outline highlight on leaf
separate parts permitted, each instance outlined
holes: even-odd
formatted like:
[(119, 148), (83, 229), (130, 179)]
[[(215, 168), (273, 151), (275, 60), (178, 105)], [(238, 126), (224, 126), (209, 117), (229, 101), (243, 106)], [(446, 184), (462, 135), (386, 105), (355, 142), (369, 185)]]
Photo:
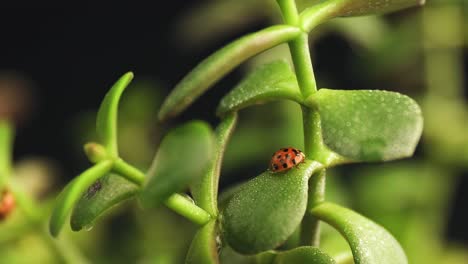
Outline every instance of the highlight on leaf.
[(217, 115), (222, 116), (227, 112), (236, 111), (251, 105), (273, 100), (288, 99), (301, 103), (302, 97), (295, 75), (286, 61), (280, 60), (263, 65), (256, 69), (245, 78), (226, 95), (222, 99), (217, 109)]

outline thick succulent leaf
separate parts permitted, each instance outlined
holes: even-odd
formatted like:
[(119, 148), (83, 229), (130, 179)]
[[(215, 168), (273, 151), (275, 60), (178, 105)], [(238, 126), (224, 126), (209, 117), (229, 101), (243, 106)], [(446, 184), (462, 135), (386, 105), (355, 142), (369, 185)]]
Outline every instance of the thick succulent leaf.
[(221, 166), (226, 146), (234, 130), (237, 120), (237, 114), (235, 112), (225, 117), (216, 129), (215, 134), (215, 156), (212, 160), (205, 175), (198, 181), (196, 181), (191, 187), (191, 193), (197, 205), (212, 215), (218, 215), (218, 209), (217, 201), (218, 193), (218, 188)]
[(193, 263), (194, 264), (204, 263), (205, 264), (215, 264), (219, 263), (218, 248), (216, 240), (217, 235), (216, 224), (216, 220), (211, 221), (199, 229), (194, 238), (192, 242), (186, 257), (185, 263), (189, 264)]
[(217, 114), (221, 116), (227, 112), (236, 111), (251, 105), (260, 103), (276, 99), (288, 99), (300, 102), (302, 97), (295, 75), (286, 61), (276, 61), (259, 67), (255, 70), (242, 81), (232, 90), (227, 95), (222, 98), (217, 110)]
[(423, 121), (421, 110), (416, 102), (407, 96), (394, 92), (374, 90), (355, 90), (351, 91), (322, 89), (307, 99), (306, 105), (317, 108), (321, 117), (321, 123), (324, 143), (333, 151), (349, 159), (361, 161), (381, 161), (392, 160), (411, 156), (414, 151), (422, 133)]
[(117, 122), (118, 106), (120, 98), (125, 88), (126, 88), (133, 78), (133, 72), (128, 72), (121, 77), (111, 88), (106, 95), (100, 106), (97, 116), (96, 128), (102, 144), (106, 147), (109, 155), (118, 156), (117, 139)]
[(324, 0), (324, 1), (307, 9), (301, 13), (301, 24), (306, 31), (310, 31), (316, 25), (328, 19), (341, 16), (362, 16), (367, 15), (388, 13), (407, 8), (424, 4), (426, 0)]
[(89, 187), (100, 178), (111, 170), (113, 164), (112, 161), (103, 161), (96, 164), (92, 167), (88, 169), (78, 176), (73, 180), (65, 187), (57, 198), (55, 207), (54, 207), (51, 218), (49, 224), (50, 233), (54, 236), (58, 235), (68, 215), (82, 195), (82, 194), (86, 192)]
[(155, 159), (146, 179), (140, 198), (143, 206), (147, 207), (159, 205), (173, 194), (180, 191), (193, 181), (203, 176), (214, 154), (214, 138), (213, 133), (209, 125), (201, 121), (192, 121), (170, 131), (163, 139)]
[(307, 200), (308, 180), (314, 171), (322, 167), (320, 163), (308, 160), (291, 169), (284, 172), (279, 172), (275, 173), (267, 171), (246, 183), (231, 197), (222, 213), (223, 231), (226, 240), (233, 249), (244, 254), (253, 254), (272, 249), (278, 246), (288, 238), (294, 231), (300, 223), (306, 209)]
[(219, 80), (242, 62), (256, 54), (280, 44), (288, 41), (299, 35), (301, 31), (296, 27), (280, 25), (282, 26), (275, 26), (250, 34), (235, 41), (216, 52), (204, 60), (181, 80), (165, 100), (162, 106), (158, 116), (160, 120), (176, 115), (182, 111), (187, 107), (199, 96)]
[(387, 13), (406, 8), (414, 6), (423, 5), (425, 2), (425, 0), (384, 0), (386, 1), (378, 0), (332, 0), (331, 2), (336, 5), (333, 11), (337, 16), (361, 16), (366, 15)]
[(305, 247), (300, 247), (287, 251), (280, 253), (275, 259), (274, 264), (280, 264), (301, 263), (327, 264), (332, 264), (336, 263), (333, 258), (328, 255), (320, 250), (320, 249), (308, 246), (303, 246)]
[(407, 263), (407, 259), (403, 250), (397, 241), (389, 232), (379, 225), (351, 210), (329, 202), (318, 205), (311, 210), (312, 215), (330, 224), (342, 234), (348, 242), (353, 253), (355, 264), (403, 264)]
[(10, 176), (11, 170), (12, 149), (13, 141), (13, 130), (11, 126), (8, 122), (4, 120), (0, 120), (0, 194), (3, 190), (3, 186), (7, 181), (8, 177)]
[(96, 219), (100, 216), (107, 210), (125, 200), (135, 196), (139, 190), (139, 186), (116, 174), (108, 174), (101, 178), (88, 188), (88, 189), (82, 196), (75, 206), (71, 218), (71, 226), (72, 230), (76, 231), (93, 226)]

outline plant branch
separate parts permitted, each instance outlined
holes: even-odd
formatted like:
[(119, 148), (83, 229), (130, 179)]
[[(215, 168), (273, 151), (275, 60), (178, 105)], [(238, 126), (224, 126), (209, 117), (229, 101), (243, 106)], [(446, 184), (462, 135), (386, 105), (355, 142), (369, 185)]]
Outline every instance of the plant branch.
[(114, 167), (111, 169), (116, 172), (120, 175), (124, 177), (128, 180), (140, 186), (142, 186), (144, 182), (145, 178), (145, 174), (136, 168), (131, 165), (127, 163), (123, 160), (119, 158), (114, 163)]
[[(302, 32), (299, 36), (288, 42), (298, 82), (303, 98), (306, 98), (317, 91), (317, 86), (314, 74), (311, 58), (307, 32)], [(318, 113), (315, 109), (302, 106), (304, 134), (304, 142), (305, 152), (308, 158), (325, 164), (329, 154), (323, 144), (321, 132), (320, 117)], [(306, 245), (311, 245), (318, 246), (320, 234), (319, 220), (307, 213), (302, 221), (301, 236), (301, 242)], [(325, 173), (321, 172), (311, 177), (309, 184), (309, 196), (308, 207), (316, 203), (323, 201), (325, 188)], [(299, 16), (296, 9), (294, 0), (278, 0), (285, 22), (291, 25), (297, 26)]]
[(299, 21), (299, 16), (296, 5), (295, 0), (277, 0), (277, 2), (281, 10), (282, 15), (284, 20), (287, 24), (297, 26), (297, 25)]
[[(207, 212), (193, 203), (193, 201), (179, 194), (173, 194), (164, 202), (167, 207), (191, 221), (199, 225), (204, 225), (211, 219), (211, 215)], [(123, 177), (141, 186), (144, 184), (145, 174), (136, 168), (121, 159), (117, 159), (114, 164), (113, 170)]]
[(169, 208), (181, 215), (185, 217), (189, 220), (199, 225), (204, 225), (210, 221), (211, 215), (201, 208), (195, 205), (193, 201), (179, 194), (174, 194), (165, 201), (165, 205)]
[(325, 200), (325, 185), (326, 173), (324, 169), (322, 169), (310, 178), (309, 183), (309, 191), (307, 208), (305, 216), (302, 223), (301, 234), (301, 244), (306, 245), (319, 246), (320, 242), (320, 221), (309, 213), (312, 208)]
[(13, 136), (14, 132), (12, 127), (9, 122), (4, 120), (0, 120), (0, 194), (2, 189), (2, 187), (6, 184), (11, 173), (12, 153)]

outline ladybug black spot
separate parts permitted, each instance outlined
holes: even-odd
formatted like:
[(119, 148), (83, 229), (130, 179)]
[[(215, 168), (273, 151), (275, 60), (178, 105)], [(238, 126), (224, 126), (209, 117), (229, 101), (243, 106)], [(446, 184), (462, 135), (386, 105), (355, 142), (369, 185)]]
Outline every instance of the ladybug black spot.
[(284, 152), (288, 152), (288, 149), (286, 148), (283, 149)]
[(296, 160), (294, 158), (292, 161), (294, 165), (296, 164)]
[(286, 154), (285, 157), (287, 159), (289, 159), (290, 155), (288, 154)]
[[(297, 156), (298, 152), (297, 150), (293, 148), (292, 150)], [(300, 151), (299, 150), (299, 152), (300, 152)]]
[(281, 155), (278, 155), (277, 158), (280, 159), (281, 157)]
[(287, 164), (285, 163), (283, 163), (282, 166), (283, 168), (287, 168)]
[(275, 164), (274, 163), (273, 168), (274, 170), (278, 170), (278, 166)]

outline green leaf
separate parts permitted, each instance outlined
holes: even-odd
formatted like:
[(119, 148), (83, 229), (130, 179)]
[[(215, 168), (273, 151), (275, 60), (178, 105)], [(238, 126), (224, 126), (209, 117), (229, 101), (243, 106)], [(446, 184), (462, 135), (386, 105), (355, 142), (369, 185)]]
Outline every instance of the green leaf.
[(407, 8), (424, 4), (426, 0), (329, 0), (327, 1), (321, 1), (320, 3), (310, 7), (303, 11), (300, 16), (302, 28), (307, 32), (317, 25), (331, 18), (342, 16), (362, 16), (367, 15), (388, 13)]
[(96, 164), (82, 173), (73, 180), (65, 187), (57, 198), (56, 204), (53, 210), (51, 218), (49, 223), (49, 227), (51, 235), (56, 237), (59, 233), (68, 215), (82, 195), (89, 187), (101, 177), (110, 171), (114, 162), (106, 160)]
[(134, 197), (137, 193), (139, 189), (139, 186), (116, 174), (108, 174), (101, 178), (92, 185), (88, 189), (82, 196), (75, 206), (71, 218), (71, 226), (72, 230), (76, 231), (93, 226), (96, 219), (106, 211), (124, 200)]
[(118, 156), (117, 137), (117, 124), (118, 106), (120, 98), (125, 88), (126, 88), (133, 78), (133, 72), (128, 72), (121, 77), (111, 88), (106, 95), (100, 106), (97, 116), (96, 127), (98, 135), (109, 154), (116, 157)]
[(200, 180), (195, 182), (191, 187), (191, 193), (197, 205), (209, 213), (214, 216), (218, 214), (218, 207), (217, 203), (219, 179), (221, 166), (226, 146), (234, 130), (237, 120), (237, 113), (233, 113), (225, 117), (216, 129), (215, 134), (216, 145), (215, 158), (211, 161), (208, 169), (204, 176)]
[(232, 90), (227, 95), (223, 97), (217, 109), (217, 115), (222, 116), (227, 112), (236, 111), (251, 105), (260, 103), (276, 99), (288, 99), (301, 102), (302, 98), (295, 75), (286, 61), (277, 61), (262, 66), (256, 69), (241, 82)]
[(307, 105), (317, 108), (320, 115), (324, 142), (331, 150), (349, 159), (361, 161), (387, 161), (411, 156), (414, 151), (422, 133), (423, 121), (421, 110), (416, 102), (407, 96), (394, 92), (374, 90), (356, 90), (352, 91), (321, 89), (305, 101)]
[(217, 234), (216, 226), (216, 222), (217, 221), (213, 220), (208, 223), (202, 227), (198, 231), (193, 239), (186, 258), (185, 263), (190, 264), (190, 263), (197, 264), (201, 263), (208, 264), (215, 264), (219, 263), (217, 244), (216, 240)]
[(3, 186), (7, 183), (7, 179), (10, 177), (11, 171), (12, 162), (13, 134), (14, 134), (13, 129), (9, 122), (4, 120), (0, 120), (0, 193), (2, 192)]
[(304, 247), (299, 247), (291, 250), (280, 253), (275, 259), (274, 264), (280, 264), (301, 263), (327, 264), (332, 264), (336, 263), (333, 258), (328, 255), (320, 250), (320, 249), (308, 246), (302, 246)]
[(201, 121), (192, 121), (170, 131), (163, 139), (155, 159), (146, 179), (140, 198), (144, 207), (157, 206), (167, 199), (172, 194), (180, 191), (193, 181), (203, 176), (213, 156), (214, 142), (214, 138), (213, 133), (209, 125)]
[(228, 202), (223, 212), (222, 222), (223, 232), (227, 241), (232, 248), (237, 251), (244, 254), (253, 254), (275, 248), (285, 241), (294, 231), (300, 223), (306, 209), (307, 200), (308, 180), (314, 171), (322, 167), (320, 163), (308, 160), (300, 164), (296, 167), (286, 171), (274, 173), (267, 171), (246, 183), (232, 197)]
[(312, 215), (326, 222), (334, 227), (343, 235), (350, 245), (354, 258), (355, 264), (403, 264), (407, 263), (407, 259), (403, 250), (399, 244), (391, 234), (382, 227), (357, 213), (349, 209), (344, 208), (335, 204), (326, 202), (318, 205), (311, 210)]
[(227, 45), (204, 60), (198, 65), (180, 81), (165, 100), (158, 115), (159, 119), (163, 120), (176, 115), (189, 106), (192, 102), (224, 76), (241, 63), (247, 59), (261, 52), (292, 39), (299, 35), (301, 31), (296, 27), (281, 25), (279, 26), (273, 26), (263, 30), (245, 36)]

